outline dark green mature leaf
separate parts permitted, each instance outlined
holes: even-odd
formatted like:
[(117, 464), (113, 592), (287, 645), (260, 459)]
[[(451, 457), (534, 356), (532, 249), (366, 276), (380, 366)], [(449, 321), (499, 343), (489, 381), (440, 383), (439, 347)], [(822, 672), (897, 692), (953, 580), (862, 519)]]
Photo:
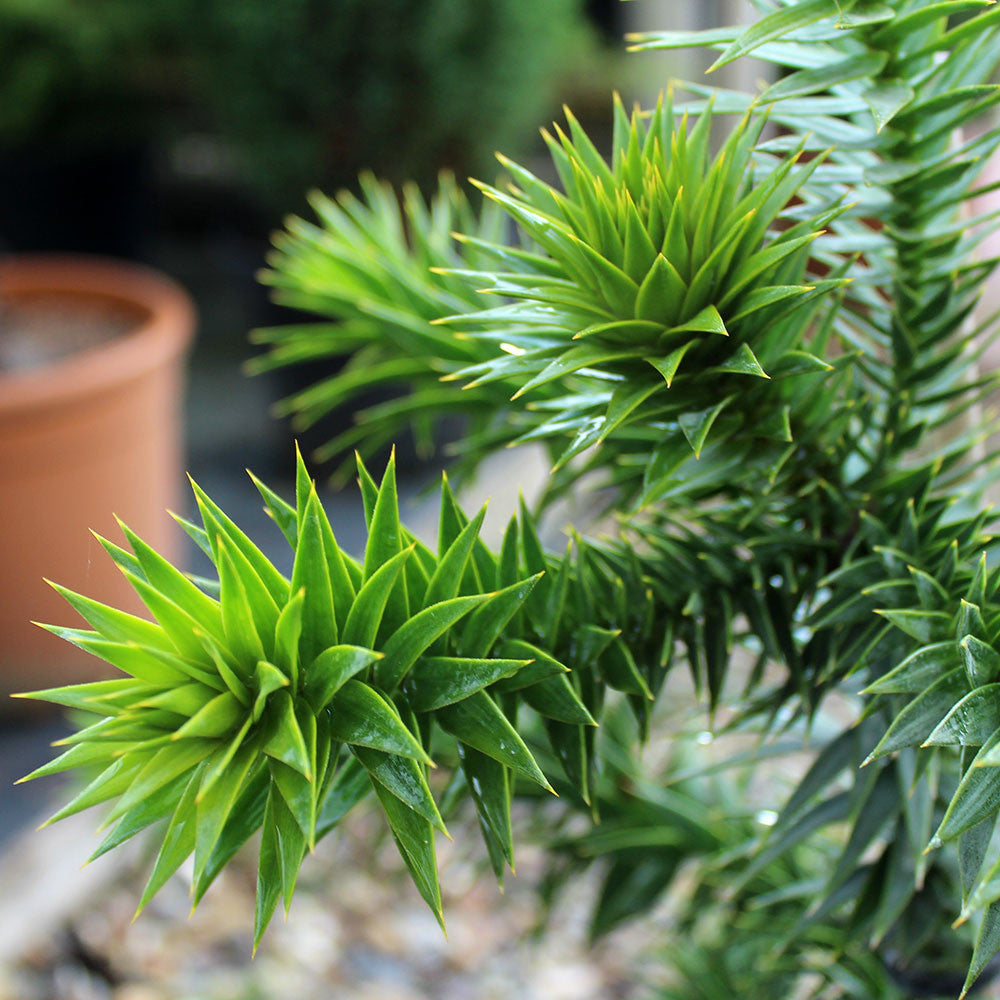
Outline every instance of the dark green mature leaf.
[(993, 734), (1000, 730), (1000, 705), (997, 700), (1000, 693), (1000, 684), (995, 683), (978, 687), (959, 701), (925, 740), (925, 746), (955, 745), (979, 747), (986, 743)]
[(977, 762), (1000, 742), (1000, 732), (996, 732), (979, 751), (961, 781), (931, 842), (933, 846), (937, 846), (960, 835), (990, 816), (995, 816), (1000, 808), (1000, 787), (996, 781), (996, 775), (992, 768), (977, 767)]
[(346, 643), (362, 646), (371, 646), (375, 644), (387, 605), (405, 567), (416, 548), (411, 545), (391, 557), (365, 580), (350, 611), (345, 625), (343, 638)]
[(320, 651), (336, 644), (338, 640), (336, 615), (322, 537), (318, 497), (313, 490), (308, 497), (298, 528), (295, 564), (293, 568), (291, 587), (293, 592), (303, 591), (302, 628), (302, 658), (305, 663), (311, 661)]
[[(195, 806), (197, 824), (194, 849), (195, 853), (194, 876), (195, 882), (201, 878), (217, 846), (243, 787), (248, 784), (252, 770), (259, 764), (257, 755), (253, 748), (244, 746), (233, 754), (226, 768), (226, 780), (215, 780), (207, 787), (203, 778), (196, 793)], [(206, 766), (205, 777), (207, 777), (214, 762), (210, 759)]]
[(481, 691), (457, 703), (438, 710), (435, 715), (442, 726), (462, 742), (478, 750), (551, 791), (551, 787), (524, 742), (489, 695)]
[(975, 948), (968, 973), (960, 996), (960, 1000), (964, 998), (984, 971), (990, 961), (1000, 950), (1000, 903), (995, 903), (986, 910), (976, 938)]
[(402, 802), (379, 782), (373, 782), (374, 789), (391, 828), (394, 839), (420, 893), (443, 928), (444, 922), (440, 889), (437, 873), (433, 826), (428, 820), (420, 816)]
[(418, 740), (405, 726), (394, 707), (372, 687), (355, 680), (348, 680), (334, 697), (331, 716), (331, 735), (340, 742), (377, 749), (389, 754), (398, 754), (425, 763), (432, 763)]
[(511, 819), (511, 778), (508, 770), (493, 758), (459, 742), (458, 747), (459, 757), (479, 819), (481, 828), (495, 874), (502, 885), (503, 867), (505, 863), (514, 871), (513, 853), (514, 849)]
[(372, 786), (368, 774), (357, 758), (352, 755), (337, 765), (335, 773), (322, 800), (317, 821), (317, 837), (321, 837), (328, 833), (361, 801), (371, 792)]
[(280, 849), (280, 837), (275, 810), (280, 807), (280, 800), (273, 789), (267, 799), (259, 855), (254, 920), (254, 954), (270, 921), (281, 895), (282, 883), (282, 869)]
[(397, 686), (417, 660), (438, 639), (463, 617), (486, 600), (491, 595), (471, 595), (467, 597), (457, 597), (434, 604), (415, 614), (386, 641), (384, 648), (384, 657), (375, 667), (379, 684), (385, 689), (391, 691)]
[(541, 715), (564, 723), (589, 726), (597, 726), (596, 722), (564, 675), (558, 674), (544, 679), (523, 689), (523, 697), (526, 703)]
[(196, 772), (188, 780), (183, 794), (174, 811), (150, 875), (137, 907), (137, 914), (141, 911), (195, 848), (197, 823), (195, 802), (200, 775)]
[(544, 570), (533, 576), (505, 587), (492, 594), (484, 603), (473, 609), (466, 619), (459, 645), (463, 654), (473, 657), (484, 656), (489, 652), (511, 620), (521, 608), (543, 576)]
[(511, 677), (532, 660), (490, 659), (426, 656), (419, 660), (404, 683), (403, 689), (415, 711), (422, 712), (432, 711), (457, 702), (503, 678)]
[(904, 747), (922, 744), (954, 705), (966, 692), (963, 671), (957, 669), (944, 674), (898, 714), (889, 729), (869, 756), (869, 761), (884, 756)]
[(378, 661), (382, 655), (372, 650), (357, 646), (337, 645), (325, 650), (316, 657), (310, 666), (306, 684), (306, 694), (313, 708), (317, 712), (324, 708), (349, 679)]
[(878, 694), (901, 693), (915, 694), (923, 691), (942, 675), (955, 669), (961, 664), (961, 650), (953, 640), (922, 647), (914, 652), (896, 667), (868, 686), (865, 693)]

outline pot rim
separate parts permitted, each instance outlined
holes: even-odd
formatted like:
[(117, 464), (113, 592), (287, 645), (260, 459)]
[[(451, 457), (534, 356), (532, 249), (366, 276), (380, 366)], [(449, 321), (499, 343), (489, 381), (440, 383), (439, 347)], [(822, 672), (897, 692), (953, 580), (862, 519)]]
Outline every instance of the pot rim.
[(156, 271), (128, 261), (85, 255), (20, 254), (0, 256), (0, 295), (52, 291), (102, 297), (147, 313), (147, 318), (124, 335), (38, 369), (14, 373), (0, 373), (0, 419), (74, 403), (132, 381), (168, 363), (185, 353), (193, 337), (196, 313), (192, 300), (176, 282)]

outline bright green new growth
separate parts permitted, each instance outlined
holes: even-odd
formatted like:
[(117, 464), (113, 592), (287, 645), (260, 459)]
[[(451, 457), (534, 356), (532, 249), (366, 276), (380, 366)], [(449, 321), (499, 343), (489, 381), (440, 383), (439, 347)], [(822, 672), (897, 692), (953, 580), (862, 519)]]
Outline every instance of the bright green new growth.
[[(751, 160), (765, 121), (746, 117), (714, 157), (710, 154), (712, 115), (702, 114), (695, 124), (675, 113), (672, 100), (660, 103), (650, 116), (636, 110), (630, 118), (616, 99), (612, 162), (607, 164), (568, 110), (569, 137), (557, 126), (555, 139), (544, 133), (563, 188), (562, 192), (501, 157), (514, 182), (509, 194), (482, 184), (484, 192), (517, 222), (523, 238), (540, 251), (518, 255), (516, 271), (460, 272), (472, 283), (515, 302), (496, 308), (442, 319), (495, 344), (498, 357), (444, 378), (463, 380), (468, 388), (501, 380), (516, 387), (513, 400), (582, 371), (584, 398), (569, 402), (547, 392), (559, 408), (530, 433), (531, 440), (576, 432), (556, 463), (557, 467), (629, 424), (676, 421), (690, 449), (699, 457), (710, 435), (728, 424), (787, 444), (792, 439), (790, 398), (780, 382), (793, 375), (830, 371), (830, 366), (804, 349), (814, 299), (843, 282), (804, 280), (811, 243), (840, 209), (795, 223), (784, 213), (821, 160), (800, 168), (791, 156), (762, 184), (752, 186)], [(493, 248), (502, 264), (502, 247)]]
[[(767, 482), (791, 455), (790, 442), (816, 432), (817, 397), (836, 390), (816, 385), (835, 365), (820, 359), (830, 333), (812, 325), (829, 292), (845, 285), (844, 277), (806, 278), (813, 241), (844, 209), (827, 204), (797, 220), (788, 209), (822, 159), (800, 166), (791, 155), (755, 187), (753, 159), (765, 118), (747, 116), (712, 157), (712, 115), (701, 115), (694, 125), (667, 100), (651, 114), (627, 113), (616, 98), (612, 161), (607, 164), (568, 111), (570, 134), (545, 135), (565, 194), (501, 156), (514, 182), (509, 193), (483, 185), (490, 201), (475, 229), (464, 199), (447, 178), (429, 208), (408, 190), (402, 212), (385, 190), (366, 180), (364, 204), (345, 193), (338, 204), (314, 198), (322, 228), (294, 219), (279, 237), (265, 280), (279, 288), (282, 301), (344, 321), (336, 326), (277, 327), (257, 334), (272, 350), (254, 364), (254, 371), (330, 353), (357, 352), (345, 371), (305, 390), (285, 404), (303, 427), (376, 381), (408, 384), (412, 393), (360, 414), (360, 425), (330, 442), (319, 454), (326, 458), (355, 443), (377, 448), (411, 420), (424, 432), (442, 412), (459, 410), (473, 421), (458, 452), (473, 463), (501, 444), (547, 441), (557, 470), (589, 449), (589, 467), (604, 471), (619, 451), (627, 467), (622, 484), (649, 503), (677, 485), (710, 442), (753, 434), (738, 444), (740, 463), (731, 456), (720, 476), (743, 464), (746, 478)], [(660, 447), (668, 474), (652, 482), (638, 483), (653, 426), (670, 428)], [(497, 206), (519, 225), (520, 248), (503, 242)], [(448, 391), (447, 382), (460, 381), (464, 392)], [(505, 304), (489, 308), (484, 294)]]
[[(408, 187), (400, 204), (391, 188), (366, 175), (361, 178), (362, 199), (343, 191), (335, 202), (316, 192), (310, 198), (321, 225), (291, 218), (287, 231), (279, 234), (262, 280), (275, 287), (275, 298), (282, 303), (334, 318), (340, 322), (277, 327), (255, 331), (251, 339), (270, 346), (269, 352), (254, 359), (248, 369), (253, 372), (340, 354), (354, 355), (341, 372), (278, 404), (279, 415), (293, 414), (296, 429), (306, 429), (337, 406), (352, 402), (369, 387), (385, 384), (411, 386), (415, 396), (380, 404), (367, 412), (365, 425), (345, 431), (317, 456), (326, 460), (356, 445), (366, 456), (394, 440), (411, 425), (420, 443), (429, 446), (433, 429), (441, 413), (462, 412), (475, 422), (489, 417), (491, 399), (479, 392), (460, 397), (440, 386), (439, 376), (489, 357), (489, 347), (457, 338), (433, 322), (444, 313), (480, 308), (485, 299), (460, 279), (438, 273), (433, 269), (480, 265), (484, 258), (475, 248), (463, 249), (453, 239), (455, 229), (485, 240), (499, 240), (503, 220), (499, 211), (485, 212), (477, 221), (462, 191), (444, 174), (436, 197), (426, 205), (415, 187)], [(353, 457), (341, 469), (353, 467)]]
[[(109, 768), (71, 809), (121, 795), (108, 847), (156, 819), (172, 817), (151, 887), (194, 851), (198, 896), (255, 826), (264, 825), (257, 938), (282, 893), (287, 904), (304, 851), (373, 786), (421, 893), (441, 912), (431, 845), (441, 819), (428, 759), (458, 760), (498, 876), (511, 860), (510, 805), (515, 775), (555, 784), (589, 813), (621, 818), (593, 835), (604, 846), (627, 833), (596, 909), (595, 930), (651, 905), (687, 857), (706, 859), (710, 886), (722, 851), (727, 884), (692, 897), (691, 908), (758, 907), (781, 918), (780, 941), (766, 919), (749, 920), (748, 956), (780, 955), (778, 989), (791, 989), (803, 967), (792, 948), (818, 943), (829, 958), (820, 996), (887, 996), (881, 961), (915, 965), (939, 951), (954, 972), (956, 942), (974, 941), (966, 992), (999, 949), (1000, 581), (983, 493), (998, 475), (973, 406), (997, 381), (973, 369), (998, 324), (970, 319), (995, 262), (974, 256), (994, 217), (968, 214), (982, 168), (1000, 144), (1000, 128), (966, 136), (961, 130), (999, 102), (1000, 8), (988, 0), (796, 0), (755, 3), (762, 17), (752, 26), (646, 35), (640, 48), (711, 47), (722, 65), (749, 53), (779, 66), (781, 79), (758, 95), (687, 85), (696, 99), (630, 115), (616, 102), (612, 155), (603, 158), (574, 120), (547, 140), (561, 184), (553, 187), (506, 160), (511, 185), (491, 188), (479, 221), (449, 180), (431, 205), (364, 180), (362, 198), (315, 199), (319, 226), (292, 220), (266, 272), (283, 300), (335, 321), (263, 332), (271, 352), (259, 367), (350, 351), (349, 367), (287, 403), (306, 424), (370, 385), (387, 382), (407, 389), (326, 450), (389, 441), (412, 420), (425, 433), (444, 411), (471, 415), (459, 455), (470, 468), (503, 444), (543, 441), (554, 469), (545, 499), (600, 483), (624, 522), (615, 540), (575, 541), (561, 559), (545, 554), (524, 509), (493, 554), (444, 488), (439, 552), (428, 551), (399, 526), (391, 464), (380, 488), (360, 469), (371, 537), (361, 564), (340, 551), (301, 466), (294, 510), (261, 486), (265, 502), (297, 553), (288, 581), (199, 493), (204, 529), (190, 527), (219, 570), (219, 593), (200, 590), (132, 539), (132, 555), (109, 545), (159, 623), (139, 622), (71, 595), (97, 631), (61, 633), (124, 668), (130, 679), (42, 695), (108, 713), (48, 771), (98, 761)], [(594, 740), (606, 703), (625, 701), (644, 739), (654, 698), (680, 663), (710, 710), (730, 708), (731, 728), (798, 741), (837, 725), (756, 848), (737, 862), (724, 832), (634, 774), (608, 794), (600, 756), (637, 752)], [(712, 960), (682, 963), (678, 997), (720, 995), (697, 981)], [(520, 739), (540, 716), (552, 754)], [(799, 864), (818, 836), (823, 843), (819, 870)], [(715, 120), (727, 114), (734, 124), (712, 154)], [(782, 869), (795, 882), (769, 892), (765, 883)]]
[[(441, 920), (441, 901), (434, 858), (434, 830), (446, 830), (426, 777), (434, 733), (457, 747), (498, 876), (511, 861), (510, 794), (514, 774), (550, 787), (512, 725), (513, 693), (552, 719), (590, 727), (594, 722), (565, 676), (567, 668), (523, 641), (504, 640), (511, 619), (522, 614), (545, 570), (524, 574), (516, 550), (500, 565), (477, 538), (484, 511), (469, 521), (443, 485), (439, 552), (431, 552), (399, 524), (394, 464), (391, 460), (379, 488), (359, 465), (370, 534), (363, 562), (343, 553), (300, 460), (295, 508), (256, 481), (268, 510), (296, 553), (289, 581), (198, 487), (194, 487), (203, 526), (180, 522), (215, 565), (220, 584), (202, 589), (122, 526), (132, 552), (101, 540), (155, 619), (142, 620), (58, 588), (93, 630), (55, 628), (51, 631), (121, 669), (128, 677), (27, 694), (101, 717), (63, 742), (69, 749), (29, 778), (87, 765), (102, 770), (51, 822), (97, 804), (116, 799), (104, 825), (112, 828), (93, 856), (97, 857), (160, 820), (167, 821), (162, 844), (139, 909), (193, 852), (195, 903), (250, 834), (262, 828), (254, 940), (258, 942), (280, 897), (288, 907), (304, 855), (372, 786), (416, 886)], [(529, 522), (520, 529), (533, 559)]]

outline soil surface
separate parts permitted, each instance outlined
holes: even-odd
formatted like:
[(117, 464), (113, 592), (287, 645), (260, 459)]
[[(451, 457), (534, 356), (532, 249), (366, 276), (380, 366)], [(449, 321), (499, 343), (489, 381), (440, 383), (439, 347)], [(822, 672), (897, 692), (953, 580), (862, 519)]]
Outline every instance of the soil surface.
[(36, 370), (68, 359), (80, 353), (91, 350), (118, 338), (133, 330), (142, 319), (142, 313), (101, 297), (59, 292), (47, 292), (43, 294), (0, 296), (0, 373), (20, 373)]
[(190, 919), (190, 869), (177, 873), (135, 922), (130, 922), (150, 865), (148, 857), (124, 866), (118, 879), (43, 944), (0, 973), (0, 1000), (493, 1000), (627, 1000), (647, 994), (651, 957), (664, 930), (662, 911), (636, 921), (593, 946), (587, 939), (586, 927), (595, 888), (593, 873), (584, 876), (559, 900), (544, 936), (535, 936), (541, 914), (537, 891), (545, 854), (526, 837), (518, 854), (518, 878), (507, 877), (503, 895), (488, 871), (474, 821), (469, 814), (451, 825), (455, 843), (437, 838), (449, 936), (445, 937), (409, 881), (393, 844), (373, 810), (359, 810), (305, 862), (287, 923), (277, 912), (255, 958), (251, 959), (256, 852), (248, 848), (220, 877)]

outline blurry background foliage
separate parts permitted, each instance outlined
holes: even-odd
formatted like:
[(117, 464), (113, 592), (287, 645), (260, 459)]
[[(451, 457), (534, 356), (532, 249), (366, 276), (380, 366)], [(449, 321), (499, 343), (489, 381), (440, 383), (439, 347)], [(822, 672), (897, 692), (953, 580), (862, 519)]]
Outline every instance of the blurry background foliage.
[(496, 148), (522, 147), (550, 112), (560, 75), (585, 51), (588, 39), (578, 0), (496, 0), (490, 3), (396, 0), (284, 0), (245, 0), (239, 3), (212, 2), (198, 5), (203, 12), (204, 51), (195, 55), (194, 85), (205, 96), (210, 125), (233, 142), (242, 171), (268, 204), (284, 210), (300, 203), (305, 187), (353, 184), (359, 171), (378, 163), (390, 181), (415, 179), (427, 187), (443, 165), (463, 176), (475, 172), (496, 173), (491, 157)]
[(125, 0), (0, 0), (0, 156), (52, 148), (88, 151), (111, 146), (145, 145), (195, 132), (222, 144), (222, 162), (271, 226), (282, 212), (300, 206), (304, 190), (352, 185), (361, 169), (374, 168), (393, 181), (413, 178), (428, 186), (443, 165), (463, 177), (474, 172), (496, 173), (491, 154), (497, 149), (523, 151), (538, 125), (552, 116), (561, 82), (593, 52), (595, 35), (577, 0), (500, 0), (484, 5), (449, 0), (281, 0), (161, 0), (139, 4)]
[(179, 19), (179, 3), (136, 4), (121, 0), (1, 0), (0, 9), (0, 150), (5, 155), (44, 146), (90, 148), (133, 141), (136, 135), (149, 133), (155, 125), (151, 112), (167, 105), (165, 60), (169, 47), (168, 26)]

